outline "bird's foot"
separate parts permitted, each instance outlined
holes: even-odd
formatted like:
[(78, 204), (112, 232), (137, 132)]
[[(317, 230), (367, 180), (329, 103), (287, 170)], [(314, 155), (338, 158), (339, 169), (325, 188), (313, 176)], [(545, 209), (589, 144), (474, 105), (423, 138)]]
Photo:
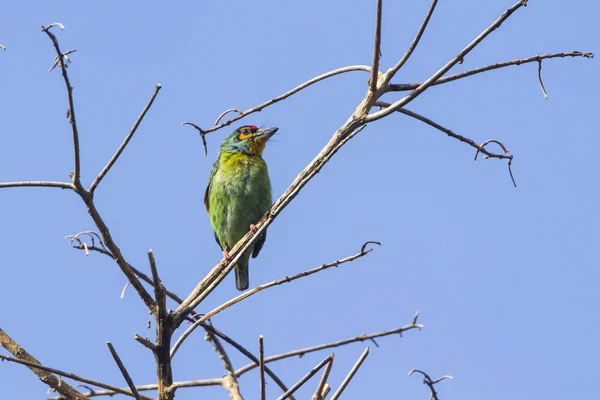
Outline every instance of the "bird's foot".
[(233, 260), (232, 259), (229, 254), (230, 249), (228, 245), (223, 249), (222, 253), (224, 258), (227, 263), (229, 263)]
[(258, 230), (254, 224), (250, 224), (250, 229), (255, 235), (258, 231)]

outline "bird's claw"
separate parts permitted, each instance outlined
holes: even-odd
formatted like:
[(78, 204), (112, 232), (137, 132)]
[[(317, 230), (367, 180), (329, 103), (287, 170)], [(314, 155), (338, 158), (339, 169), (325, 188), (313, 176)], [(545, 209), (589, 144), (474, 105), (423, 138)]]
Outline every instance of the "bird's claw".
[(258, 230), (254, 224), (250, 224), (250, 229), (255, 235), (258, 231)]
[(225, 247), (222, 252), (224, 258), (227, 263), (229, 263), (233, 260), (232, 259), (229, 254), (229, 246), (225, 246)]

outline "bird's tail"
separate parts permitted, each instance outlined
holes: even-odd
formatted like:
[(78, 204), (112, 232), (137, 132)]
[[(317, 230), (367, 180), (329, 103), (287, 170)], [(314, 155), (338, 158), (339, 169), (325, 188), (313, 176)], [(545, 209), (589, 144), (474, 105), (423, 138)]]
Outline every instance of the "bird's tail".
[(249, 288), (249, 275), (248, 264), (247, 262), (243, 266), (242, 263), (238, 263), (235, 267), (235, 273), (236, 287), (239, 291), (243, 291)]

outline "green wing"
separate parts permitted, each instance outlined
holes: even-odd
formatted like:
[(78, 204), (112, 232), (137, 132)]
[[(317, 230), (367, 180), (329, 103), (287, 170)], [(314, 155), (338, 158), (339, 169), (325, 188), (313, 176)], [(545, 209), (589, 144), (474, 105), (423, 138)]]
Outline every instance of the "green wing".
[[(205, 207), (206, 211), (209, 212), (209, 199), (210, 185), (212, 181), (215, 174), (217, 173), (218, 169), (218, 157), (217, 160), (213, 165), (213, 168), (209, 177), (208, 183), (204, 193), (203, 200)], [(221, 245), (220, 241), (217, 235), (216, 231), (213, 230), (214, 236), (217, 243), (221, 249), (223, 249)]]

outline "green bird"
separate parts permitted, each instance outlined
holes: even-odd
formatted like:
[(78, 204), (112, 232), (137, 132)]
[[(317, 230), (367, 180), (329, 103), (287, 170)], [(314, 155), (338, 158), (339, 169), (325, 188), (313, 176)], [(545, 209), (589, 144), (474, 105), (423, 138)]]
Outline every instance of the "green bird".
[[(217, 159), (214, 164), (204, 196), (204, 204), (209, 216), (216, 240), (223, 252), (224, 257), (229, 260), (229, 250), (250, 230), (256, 232), (255, 224), (272, 206), (271, 187), (267, 166), (262, 156), (266, 143), (279, 128), (260, 129), (252, 124), (237, 129), (222, 142)], [(241, 291), (246, 290), (249, 285), (249, 275), (248, 268), (250, 256), (257, 257), (264, 244), (266, 237), (266, 230), (257, 241), (239, 259), (235, 266), (236, 288)]]

